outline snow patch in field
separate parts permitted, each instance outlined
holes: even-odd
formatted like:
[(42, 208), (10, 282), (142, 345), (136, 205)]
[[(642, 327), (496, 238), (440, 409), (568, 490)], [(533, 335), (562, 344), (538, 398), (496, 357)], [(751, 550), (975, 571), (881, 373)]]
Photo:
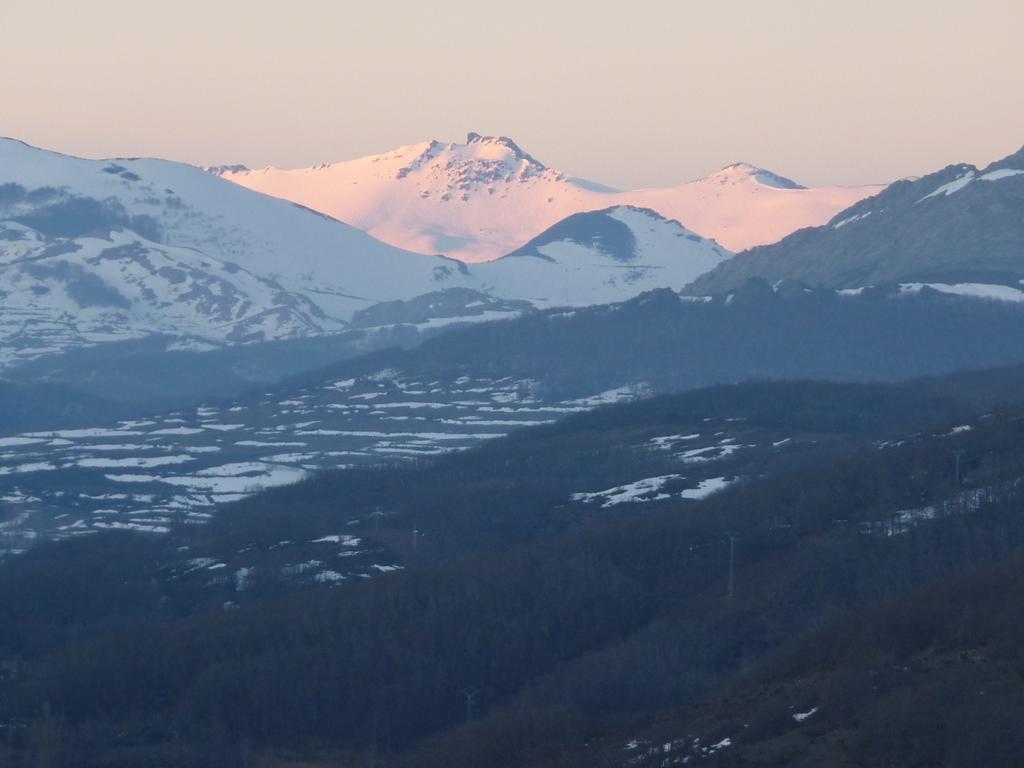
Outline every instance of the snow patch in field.
[(89, 458), (77, 460), (76, 465), (83, 468), (98, 468), (103, 469), (128, 467), (149, 468), (186, 463), (195, 460), (192, 456), (182, 455), (172, 456), (141, 458), (111, 459), (97, 458)]
[(941, 293), (984, 299), (1014, 302), (1024, 302), (1024, 291), (1008, 286), (996, 284), (970, 283), (947, 284), (941, 283), (904, 283), (899, 286), (901, 294), (918, 294), (924, 288), (929, 288)]
[(12, 467), (0, 467), (0, 475), (28, 473), (44, 471), (52, 471), (58, 468), (56, 465), (50, 462), (43, 461), (41, 462), (31, 462)]
[(638, 382), (611, 389), (592, 396), (568, 401), (568, 404), (590, 408), (611, 404), (630, 401), (650, 395), (650, 386), (645, 382)]
[(716, 478), (711, 478), (700, 481), (697, 488), (684, 490), (680, 495), (682, 498), (698, 500), (703, 499), (712, 494), (722, 490), (728, 486), (732, 481), (728, 480), (724, 477), (718, 477)]
[(109, 522), (95, 522), (91, 525), (95, 528), (110, 530), (122, 530), (152, 533), (167, 533), (171, 530), (167, 526), (115, 521)]
[(307, 447), (307, 442), (291, 441), (273, 442), (249, 440), (236, 441), (235, 446), (244, 447)]
[(818, 711), (818, 707), (814, 707), (806, 712), (798, 713), (794, 713), (792, 716), (793, 720), (799, 723), (803, 722), (812, 716)]
[(335, 543), (351, 547), (358, 546), (362, 540), (357, 536), (342, 534), (332, 534), (314, 540), (310, 543)]
[(633, 503), (671, 498), (669, 494), (660, 492), (670, 482), (682, 480), (683, 476), (676, 474), (647, 478), (597, 492), (582, 492), (571, 494), (571, 501), (586, 503), (601, 501), (601, 508), (608, 508), (623, 503)]
[(647, 443), (653, 450), (663, 450), (667, 451), (672, 449), (675, 443), (682, 442), (688, 442), (697, 439), (701, 436), (699, 432), (690, 434), (668, 435), (651, 438)]
[(4, 438), (0, 438), (0, 448), (30, 445), (45, 443), (47, 441), (41, 438), (25, 437), (8, 437)]
[(728, 444), (722, 445), (718, 445), (692, 449), (677, 455), (685, 463), (701, 463), (720, 460), (728, 457), (740, 449), (740, 445)]
[(40, 432), (24, 433), (28, 437), (41, 437), (74, 439), (87, 438), (118, 438), (128, 436), (140, 436), (144, 434), (143, 432), (126, 429), (92, 428), (86, 429), (75, 429), (61, 430), (49, 432)]

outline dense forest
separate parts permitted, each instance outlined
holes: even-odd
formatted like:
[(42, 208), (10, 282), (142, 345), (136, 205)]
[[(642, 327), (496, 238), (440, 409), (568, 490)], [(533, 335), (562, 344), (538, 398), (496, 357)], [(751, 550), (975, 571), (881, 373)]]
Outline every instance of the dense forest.
[[(256, 497), (224, 511), (213, 526), (170, 541), (121, 534), (38, 548), (1, 566), (4, 758), (10, 765), (287, 765), (299, 759), (325, 765), (465, 766), (618, 764), (627, 741), (663, 732), (667, 742), (698, 732), (702, 739), (751, 740), (742, 764), (786, 765), (812, 748), (792, 739), (785, 760), (766, 746), (781, 718), (776, 709), (742, 722), (714, 718), (716, 705), (742, 686), (779, 687), (814, 673), (796, 667), (815, 664), (852, 687), (774, 701), (831, 713), (808, 725), (844, 729), (874, 689), (855, 686), (859, 650), (816, 657), (796, 643), (844, 632), (842, 621), (883, 622), (902, 606), (923, 606), (920, 626), (928, 629), (942, 603), (904, 597), (992, 563), (1014, 563), (1024, 541), (1018, 481), (1024, 473), (1024, 412), (1015, 405), (1022, 370), (1013, 369), (892, 385), (846, 385), (778, 382), (715, 388), (602, 409), (412, 468), (330, 474)], [(406, 569), (333, 588), (285, 589), (270, 583), (237, 602), (174, 586), (163, 565), (169, 547), (259, 549), (282, 536), (309, 537), (333, 529), (383, 499), (390, 509), (383, 524), (364, 518), (357, 532), (391, 549)], [(740, 481), (700, 502), (668, 498), (605, 513), (566, 506), (568, 492), (613, 484), (664, 469), (666, 458), (625, 448), (707, 419), (732, 420), (737, 438), (754, 445), (797, 444), (791, 450), (754, 450), (728, 467)], [(910, 620), (886, 630), (901, 654), (927, 654), (927, 634)], [(1001, 765), (996, 744), (976, 745), (964, 765)], [(694, 755), (724, 764), (736, 748)], [(959, 622), (958, 642), (971, 645), (974, 624)], [(420, 547), (409, 544), (413, 524), (425, 533)]]
[[(607, 733), (556, 764), (599, 766), (661, 766), (668, 752), (674, 760), (725, 766), (808, 766), (976, 765), (1009, 766), (1018, 764), (1024, 745), (1018, 724), (1023, 710), (1019, 684), (1024, 672), (1020, 643), (1024, 629), (1018, 609), (1024, 577), (1024, 560), (1019, 552), (994, 565), (981, 565), (847, 615), (788, 643), (766, 657), (717, 694), (689, 707), (661, 712), (619, 733)], [(728, 749), (714, 749), (728, 738)]]

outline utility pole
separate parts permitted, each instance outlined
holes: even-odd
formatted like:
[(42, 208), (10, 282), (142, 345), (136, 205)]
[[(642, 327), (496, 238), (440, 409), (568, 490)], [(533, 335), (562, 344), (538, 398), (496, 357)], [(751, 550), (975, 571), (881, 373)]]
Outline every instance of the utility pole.
[(730, 531), (727, 535), (729, 539), (729, 564), (727, 590), (727, 599), (731, 602), (734, 597), (734, 590), (735, 582), (734, 577), (735, 555), (735, 544), (738, 534)]
[(380, 520), (384, 514), (378, 506), (371, 515), (374, 519), (375, 525), (375, 530), (379, 531)]
[(955, 459), (955, 487), (960, 489), (961, 483), (961, 459), (965, 452), (963, 449), (957, 449), (952, 451)]
[(473, 720), (473, 710), (479, 695), (479, 690), (473, 686), (468, 686), (461, 691), (466, 704), (466, 722), (469, 723)]
[(417, 526), (415, 524), (412, 533), (412, 547), (415, 552), (418, 547), (418, 538), (420, 533)]

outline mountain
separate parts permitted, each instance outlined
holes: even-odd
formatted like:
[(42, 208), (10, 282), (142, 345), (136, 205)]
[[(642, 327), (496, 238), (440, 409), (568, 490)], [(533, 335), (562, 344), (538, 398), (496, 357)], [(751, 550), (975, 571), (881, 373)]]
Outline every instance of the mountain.
[(770, 281), (791, 280), (842, 289), (888, 284), (903, 284), (906, 291), (917, 291), (927, 284), (935, 290), (1024, 301), (1020, 285), (1024, 275), (1024, 149), (982, 169), (969, 165), (954, 165), (916, 180), (898, 181), (876, 196), (860, 202), (834, 216), (826, 225), (797, 232), (775, 244), (754, 248), (698, 279), (689, 290), (694, 293), (728, 292), (752, 277)]
[[(730, 255), (728, 251), (651, 210), (622, 205), (568, 215), (531, 240), (535, 220), (559, 207), (545, 201), (575, 189), (571, 210), (585, 203), (583, 194), (605, 202), (609, 191), (569, 179), (542, 166), (509, 140), (474, 136), (464, 148), (431, 144), (406, 166), (401, 151), (382, 163), (369, 163), (375, 173), (434, 184), (418, 201), (436, 197), (479, 218), (499, 214), (518, 228), (512, 240), (525, 242), (502, 259), (471, 268), (456, 259), (423, 256), (393, 248), (354, 228), (302, 206), (254, 192), (187, 165), (152, 159), (86, 160), (41, 150), (13, 140), (0, 140), (0, 342), (0, 366), (9, 367), (96, 345), (145, 346), (148, 355), (156, 338), (162, 349), (205, 351), (246, 343), (301, 339), (358, 330), (373, 337), (396, 325), (427, 333), (452, 323), (507, 318), (536, 307), (623, 301), (652, 288), (680, 288)], [(372, 194), (360, 200), (381, 215), (389, 211), (418, 216), (416, 205), (395, 198), (390, 209)], [(761, 172), (758, 187), (796, 192), (792, 183)], [(374, 341), (360, 340), (356, 348), (373, 349)], [(229, 177), (237, 168), (219, 169)]]
[(240, 185), (305, 205), (347, 222), (384, 241), (423, 253), (442, 253), (468, 261), (485, 261), (507, 254), (562, 218), (582, 210), (607, 207), (607, 202), (594, 204), (596, 199), (608, 200), (589, 183), (575, 181), (539, 162), (506, 137), (485, 137), (471, 132), (465, 144), (445, 144), (433, 141), (402, 147), (385, 154), (297, 170), (265, 169), (240, 172), (222, 171), (219, 175)]
[(777, 240), (797, 229), (822, 223), (858, 200), (881, 191), (882, 186), (806, 188), (770, 172), (745, 164), (733, 165), (707, 177), (678, 186), (622, 192), (548, 168), (507, 137), (493, 137), (470, 133), (465, 144), (432, 141), (403, 147), (384, 154), (297, 170), (269, 168), (254, 170), (222, 165), (210, 171), (245, 187), (293, 201), (338, 218), (396, 246), (423, 253), (441, 253), (470, 262), (492, 260), (519, 249), (534, 236), (575, 213), (625, 205), (649, 208), (734, 251)]
[(473, 266), (473, 272), (484, 287), (497, 295), (527, 299), (538, 306), (577, 306), (615, 302), (654, 288), (681, 288), (731, 255), (715, 243), (691, 232), (676, 221), (667, 219), (652, 210), (625, 206), (616, 206), (604, 210), (574, 214), (556, 224), (507, 256), (493, 261)]
[(760, 378), (817, 378), (852, 381), (895, 379), (1024, 362), (1024, 305), (1014, 302), (993, 302), (931, 292), (909, 295), (876, 291), (853, 296), (795, 285), (775, 291), (764, 282), (752, 282), (730, 296), (690, 297), (668, 290), (651, 291), (627, 302), (574, 309), (533, 312), (511, 321), (481, 324), (452, 331), (405, 352), (342, 362), (316, 374), (316, 378), (337, 380), (392, 367), (423, 382), (477, 375), (537, 382), (542, 398), (577, 398), (643, 381), (655, 393)]
[(0, 365), (90, 344), (165, 334), (190, 346), (299, 337), (340, 331), (357, 311), (381, 301), (405, 299), (469, 281), (464, 265), (447, 259), (422, 257), (381, 243), (357, 229), (294, 204), (260, 195), (187, 165), (154, 159), (86, 160), (38, 149), (4, 138), (0, 142), (0, 334)]
[(844, 186), (808, 188), (773, 173), (745, 163), (738, 163), (694, 181), (671, 188), (638, 190), (623, 195), (631, 204), (654, 209), (668, 217), (677, 219), (696, 232), (714, 239), (728, 249), (737, 252), (762, 244), (774, 242), (795, 231), (826, 222), (836, 213), (858, 201), (882, 191), (886, 185)]

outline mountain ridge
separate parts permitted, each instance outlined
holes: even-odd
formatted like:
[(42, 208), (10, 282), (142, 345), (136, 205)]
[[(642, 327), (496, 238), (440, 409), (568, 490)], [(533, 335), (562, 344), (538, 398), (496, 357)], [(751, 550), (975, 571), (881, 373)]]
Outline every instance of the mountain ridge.
[(619, 191), (591, 181), (577, 179), (541, 163), (510, 138), (469, 133), (464, 144), (429, 141), (362, 158), (290, 170), (271, 167), (255, 170), (210, 169), (225, 178), (250, 188), (325, 211), (386, 241), (419, 253), (444, 253), (469, 262), (490, 261), (517, 250), (535, 235), (572, 214), (624, 204), (650, 208), (733, 251), (776, 240), (797, 229), (821, 223), (858, 200), (884, 189), (883, 185), (807, 188), (778, 174), (747, 163), (735, 163), (709, 175), (671, 187)]
[(838, 289), (856, 289), (872, 285), (903, 284), (910, 286), (931, 285), (941, 290), (978, 290), (969, 286), (988, 285), (1019, 289), (1024, 275), (1021, 247), (1024, 240), (1024, 148), (981, 169), (969, 164), (954, 164), (919, 178), (898, 181), (876, 196), (859, 201), (820, 226), (795, 232), (778, 243), (752, 249), (697, 279), (687, 290), (692, 294), (730, 292), (754, 277), (772, 282), (791, 280)]

